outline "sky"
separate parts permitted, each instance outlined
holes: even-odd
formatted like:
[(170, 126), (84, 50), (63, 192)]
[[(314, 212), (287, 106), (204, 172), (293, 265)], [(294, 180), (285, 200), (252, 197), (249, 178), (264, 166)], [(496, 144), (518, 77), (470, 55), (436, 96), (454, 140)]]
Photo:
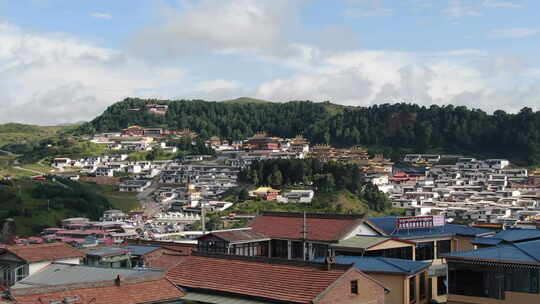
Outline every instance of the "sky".
[(514, 113), (526, 106), (540, 111), (540, 1), (531, 0), (115, 0), (0, 0), (0, 123), (15, 122), (49, 125), (89, 120), (103, 112), (108, 106), (127, 97), (222, 100), (246, 96), (278, 102), (293, 100), (331, 101), (338, 104), (364, 106), (387, 103), (406, 102), (424, 105), (462, 105), (490, 112), (500, 109)]

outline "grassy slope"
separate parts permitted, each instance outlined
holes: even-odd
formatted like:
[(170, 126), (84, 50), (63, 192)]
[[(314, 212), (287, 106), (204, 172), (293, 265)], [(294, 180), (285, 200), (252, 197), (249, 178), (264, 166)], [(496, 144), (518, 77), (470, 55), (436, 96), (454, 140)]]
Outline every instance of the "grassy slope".
[(10, 144), (19, 144), (31, 142), (37, 140), (56, 135), (60, 131), (66, 128), (65, 126), (38, 126), (10, 123), (0, 125), (0, 147)]
[(236, 204), (224, 212), (225, 213), (255, 214), (264, 211), (299, 212), (303, 211), (317, 213), (346, 213), (365, 214), (368, 216), (376, 216), (392, 214), (396, 214), (400, 212), (392, 209), (383, 213), (370, 210), (368, 206), (364, 201), (360, 200), (348, 191), (340, 191), (335, 193), (321, 194), (316, 194), (314, 201), (310, 204), (291, 203), (287, 204), (279, 203), (275, 201), (249, 201)]
[(247, 97), (241, 97), (235, 99), (222, 101), (222, 102), (232, 104), (239, 104), (252, 103), (259, 104), (266, 103), (270, 103), (270, 101), (269, 101), (258, 99)]

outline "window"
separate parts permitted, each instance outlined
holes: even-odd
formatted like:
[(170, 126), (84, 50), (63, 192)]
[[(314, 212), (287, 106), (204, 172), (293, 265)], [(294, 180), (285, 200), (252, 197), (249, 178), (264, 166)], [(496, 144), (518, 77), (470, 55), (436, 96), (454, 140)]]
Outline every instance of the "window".
[(28, 269), (27, 265), (23, 265), (16, 268), (16, 282), (17, 282), (27, 277), (28, 275)]
[(447, 253), (451, 252), (451, 240), (445, 240), (441, 241), (437, 241), (437, 258), (441, 258), (441, 255)]
[(351, 294), (356, 295), (358, 295), (358, 280), (354, 280), (350, 282), (350, 284)]
[(416, 260), (422, 261), (423, 260), (433, 260), (434, 258), (434, 242), (421, 242), (423, 243), (418, 243), (416, 249)]

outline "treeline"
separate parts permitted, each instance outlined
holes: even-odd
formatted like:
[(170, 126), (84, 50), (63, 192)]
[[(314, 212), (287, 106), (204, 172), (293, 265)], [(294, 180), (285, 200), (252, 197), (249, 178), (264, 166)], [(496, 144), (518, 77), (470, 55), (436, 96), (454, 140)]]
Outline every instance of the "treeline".
[(269, 185), (273, 187), (280, 188), (285, 186), (302, 185), (311, 185), (318, 193), (333, 193), (346, 190), (367, 203), (370, 209), (377, 211), (383, 211), (390, 208), (391, 204), (387, 196), (381, 192), (373, 184), (364, 182), (361, 174), (357, 165), (334, 162), (320, 162), (318, 159), (311, 158), (307, 159), (297, 159), (287, 160), (283, 159), (256, 161), (248, 168), (241, 171), (239, 175), (239, 181), (257, 186)]
[[(440, 149), (450, 153), (470, 153), (510, 155), (532, 163), (540, 163), (540, 112), (535, 112), (528, 108), (523, 108), (518, 114), (510, 114), (500, 110), (490, 114), (481, 110), (452, 105), (442, 106), (433, 105), (428, 107), (411, 104), (385, 104), (366, 107), (348, 107), (325, 103), (315, 103), (307, 101), (296, 101), (284, 103), (230, 103), (208, 102), (200, 100), (183, 100), (169, 101), (128, 98), (123, 101), (110, 106), (102, 115), (75, 130), (79, 133), (87, 133), (118, 130), (132, 125), (136, 125), (182, 129), (188, 128), (199, 133), (203, 139), (214, 135), (229, 139), (244, 139), (259, 131), (264, 131), (272, 135), (289, 138), (299, 134), (303, 135), (313, 143), (324, 143), (340, 146), (362, 145), (388, 148), (396, 150), (405, 148), (412, 152), (425, 152), (434, 149)], [(170, 106), (167, 114), (162, 116), (141, 111), (137, 112), (128, 110), (134, 108), (143, 108), (146, 103), (166, 103)]]
[(88, 185), (80, 183), (64, 178), (56, 177), (57, 182), (45, 181), (47, 182), (35, 182), (27, 180), (14, 180), (8, 185), (0, 185), (0, 222), (7, 218), (14, 218), (17, 224), (17, 234), (21, 236), (35, 235), (45, 228), (57, 226), (62, 219), (72, 217), (87, 217), (97, 221), (105, 210), (111, 209), (111, 203), (103, 196), (94, 191), (93, 188)]

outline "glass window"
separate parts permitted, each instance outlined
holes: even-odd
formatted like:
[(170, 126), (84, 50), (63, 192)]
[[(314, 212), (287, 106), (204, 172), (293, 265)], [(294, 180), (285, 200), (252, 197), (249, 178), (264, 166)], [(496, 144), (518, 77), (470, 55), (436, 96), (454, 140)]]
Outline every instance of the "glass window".
[(437, 258), (441, 258), (441, 255), (447, 253), (451, 252), (451, 240), (445, 240), (441, 241), (437, 241)]
[(422, 243), (417, 243), (416, 252), (416, 260), (422, 261), (423, 260), (433, 260), (434, 258), (434, 242), (420, 242)]
[(420, 298), (421, 300), (426, 298), (426, 283), (425, 285), (426, 277), (426, 273), (424, 272), (422, 272), (419, 277), (419, 292)]
[(358, 280), (354, 280), (350, 282), (350, 284), (351, 294), (356, 295), (358, 294)]
[(437, 278), (437, 295), (445, 295), (447, 292), (447, 277), (445, 276), (440, 276), (438, 277)]

